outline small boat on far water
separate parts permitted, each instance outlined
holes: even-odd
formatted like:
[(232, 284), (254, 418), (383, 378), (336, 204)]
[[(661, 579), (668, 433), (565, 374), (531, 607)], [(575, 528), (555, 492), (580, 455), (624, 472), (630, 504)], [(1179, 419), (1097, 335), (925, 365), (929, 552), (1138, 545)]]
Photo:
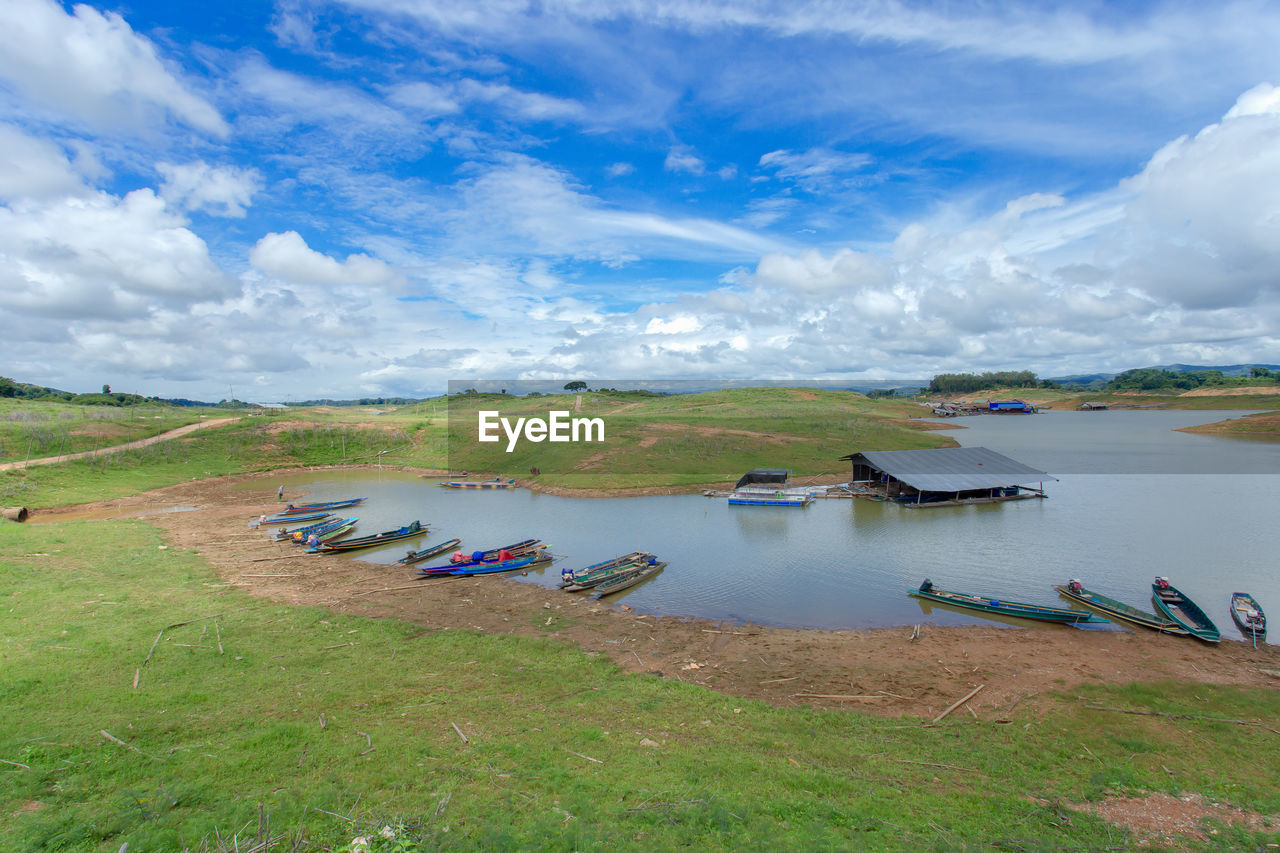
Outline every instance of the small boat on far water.
[(1239, 630), (1247, 637), (1251, 637), (1255, 649), (1259, 641), (1265, 641), (1266, 635), (1266, 618), (1260, 604), (1249, 593), (1239, 592), (1233, 592), (1231, 598), (1231, 615)]
[(1067, 608), (1057, 608), (936, 589), (930, 580), (926, 579), (919, 588), (907, 591), (909, 595), (966, 608), (990, 613), (1039, 621), (1063, 624), (1108, 623), (1108, 619), (1083, 611)]
[(1153, 592), (1152, 600), (1159, 611), (1184, 628), (1193, 636), (1203, 641), (1214, 643), (1220, 642), (1221, 637), (1219, 629), (1197, 604), (1170, 584), (1167, 577), (1157, 577), (1152, 585)]
[(513, 479), (503, 480), (499, 479), (479, 481), (461, 480), (440, 482), (440, 486), (455, 489), (510, 489), (515, 488), (515, 483)]
[(1170, 635), (1187, 636), (1189, 632), (1168, 618), (1144, 611), (1140, 609), (1085, 588), (1080, 580), (1071, 578), (1066, 585), (1059, 585), (1054, 587), (1061, 595), (1089, 606), (1125, 623), (1153, 629)]

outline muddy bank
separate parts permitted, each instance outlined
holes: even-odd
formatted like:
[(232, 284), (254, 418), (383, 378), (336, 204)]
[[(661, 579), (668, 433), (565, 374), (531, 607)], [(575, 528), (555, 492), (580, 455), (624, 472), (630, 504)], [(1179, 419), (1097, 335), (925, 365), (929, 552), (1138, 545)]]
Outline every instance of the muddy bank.
[[(1087, 631), (1055, 625), (1042, 628), (936, 627), (926, 623), (913, 641), (911, 627), (868, 630), (818, 631), (659, 617), (634, 612), (622, 601), (612, 605), (499, 576), (418, 580), (409, 568), (382, 566), (336, 555), (308, 556), (247, 529), (246, 521), (276, 509), (274, 471), (262, 474), (185, 483), (100, 505), (40, 511), (38, 521), (77, 517), (139, 517), (167, 531), (174, 545), (199, 552), (223, 578), (255, 596), (287, 603), (323, 606), (354, 614), (405, 619), (429, 628), (553, 637), (610, 659), (624, 670), (699, 684), (730, 695), (759, 699), (778, 705), (813, 705), (932, 717), (980, 684), (985, 687), (964, 706), (979, 717), (998, 720), (1030, 696), (1083, 683), (1120, 683), (1163, 679), (1272, 688), (1280, 686), (1280, 649), (1271, 645), (1258, 650), (1229, 640), (1215, 646), (1149, 632)], [(232, 488), (245, 480), (261, 480), (261, 489)], [(163, 512), (174, 505), (190, 510)]]

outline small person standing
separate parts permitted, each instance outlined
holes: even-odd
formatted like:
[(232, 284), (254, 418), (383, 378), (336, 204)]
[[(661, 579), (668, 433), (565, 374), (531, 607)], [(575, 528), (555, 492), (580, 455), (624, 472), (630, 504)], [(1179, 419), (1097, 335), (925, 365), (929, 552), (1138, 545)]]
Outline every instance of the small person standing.
[(278, 490), (277, 497), (278, 502), (283, 500), (284, 486), (285, 485), (281, 485)]

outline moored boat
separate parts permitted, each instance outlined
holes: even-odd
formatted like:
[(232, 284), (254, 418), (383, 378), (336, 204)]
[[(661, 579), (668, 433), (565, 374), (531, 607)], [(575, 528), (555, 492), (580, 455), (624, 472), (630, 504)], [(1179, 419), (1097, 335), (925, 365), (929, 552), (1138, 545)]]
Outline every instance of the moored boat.
[(562, 571), (560, 588), (571, 592), (589, 588), (622, 573), (640, 562), (646, 562), (652, 555), (647, 552), (637, 551), (594, 564), (575, 570), (567, 568)]
[(497, 573), (539, 567), (552, 561), (551, 555), (542, 550), (517, 557), (496, 560), (478, 564), (468, 564), (464, 567), (456, 568), (446, 574), (455, 577)]
[(461, 542), (461, 538), (454, 538), (427, 549), (421, 550), (410, 550), (405, 557), (400, 558), (397, 562), (403, 565), (411, 565), (431, 558), (456, 548)]
[(507, 546), (481, 551), (475, 551), (470, 554), (455, 553), (449, 563), (426, 567), (419, 570), (422, 575), (427, 576), (451, 574), (454, 570), (493, 564), (499, 561), (508, 560), (529, 555), (545, 547), (540, 545), (540, 539), (527, 539)]
[(1167, 577), (1157, 577), (1152, 585), (1153, 592), (1152, 599), (1158, 611), (1185, 629), (1194, 637), (1206, 642), (1217, 643), (1221, 638), (1220, 631), (1212, 621), (1196, 603), (1176, 588), (1170, 585)]
[(667, 563), (651, 558), (649, 562), (643, 563), (634, 571), (621, 574), (598, 585), (594, 589), (594, 598), (599, 599), (632, 587), (660, 572), (664, 569)]
[(1251, 638), (1256, 649), (1258, 642), (1265, 641), (1266, 635), (1266, 618), (1260, 604), (1250, 594), (1242, 592), (1232, 592), (1230, 606), (1232, 618), (1241, 632), (1247, 637)]
[(357, 518), (353, 517), (345, 520), (339, 525), (324, 531), (310, 534), (305, 541), (301, 543), (313, 548), (328, 543), (333, 543), (351, 534), (356, 529)]
[(1107, 623), (1111, 620), (1087, 612), (1068, 608), (1050, 607), (937, 589), (927, 578), (919, 588), (907, 591), (910, 595), (983, 612), (1053, 623), (1066, 624)]
[(513, 479), (504, 480), (498, 479), (483, 481), (445, 481), (439, 484), (443, 487), (457, 489), (510, 489), (515, 487), (515, 483)]
[(355, 505), (361, 503), (365, 498), (342, 499), (331, 501), (297, 505), (289, 504), (276, 515), (291, 516), (322, 511), (330, 511)]
[(326, 518), (331, 514), (325, 510), (311, 513), (298, 515), (282, 515), (270, 516), (262, 515), (257, 519), (249, 522), (249, 526), (255, 528), (265, 524), (292, 524)]
[(423, 526), (416, 520), (410, 524), (393, 530), (385, 531), (379, 534), (342, 541), (323, 544), (309, 549), (307, 553), (332, 553), (348, 551), (372, 547), (376, 547), (427, 533), (427, 528)]
[(281, 526), (273, 538), (278, 541), (290, 540), (296, 535), (301, 534), (305, 535), (330, 525), (334, 523), (334, 519), (327, 515), (320, 520), (309, 523), (301, 527), (289, 528)]
[(1149, 613), (1138, 608), (1083, 587), (1081, 580), (1071, 578), (1066, 585), (1059, 585), (1054, 587), (1061, 595), (1089, 606), (1127, 624), (1140, 626), (1173, 635), (1186, 636), (1189, 632), (1171, 620), (1153, 613)]
[(772, 493), (746, 492), (735, 492), (729, 496), (728, 501), (729, 505), (762, 506), (804, 507), (814, 502), (813, 497), (806, 493), (790, 493), (779, 491)]
[(326, 534), (341, 527), (349, 525), (353, 526), (358, 519), (354, 517), (342, 518), (333, 517), (299, 529), (291, 530), (285, 538), (295, 544), (303, 544), (309, 541), (312, 536), (322, 537)]

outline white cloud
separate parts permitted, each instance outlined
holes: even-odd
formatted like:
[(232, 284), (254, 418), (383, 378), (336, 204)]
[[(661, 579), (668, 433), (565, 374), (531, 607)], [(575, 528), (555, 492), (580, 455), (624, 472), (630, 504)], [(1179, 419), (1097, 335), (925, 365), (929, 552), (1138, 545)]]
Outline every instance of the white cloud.
[(417, 113), (426, 118), (431, 118), (458, 113), (462, 108), (449, 88), (423, 81), (394, 85), (388, 92), (388, 97), (391, 102)]
[(353, 284), (373, 287), (395, 285), (401, 282), (402, 275), (384, 262), (364, 254), (351, 254), (343, 263), (310, 248), (296, 231), (272, 233), (262, 237), (250, 252), (249, 260), (255, 268), (278, 280), (289, 283), (328, 285), (346, 285)]
[(848, 178), (840, 177), (863, 171), (873, 160), (867, 154), (840, 152), (825, 148), (815, 148), (801, 152), (778, 150), (767, 153), (760, 158), (759, 166), (773, 170), (780, 179), (794, 182), (810, 192), (823, 192), (835, 189)]
[(86, 189), (83, 178), (72, 166), (64, 152), (54, 143), (32, 137), (9, 125), (0, 124), (0, 199), (43, 199), (83, 193)]
[(635, 173), (635, 166), (628, 162), (617, 162), (610, 165), (606, 171), (611, 177), (623, 177)]
[(505, 84), (485, 83), (474, 80), (465, 80), (457, 85), (458, 98), (466, 102), (491, 104), (517, 117), (532, 120), (564, 120), (580, 118), (583, 114), (583, 107), (575, 100), (555, 97), (535, 92), (522, 91)]
[(667, 171), (697, 175), (703, 175), (706, 170), (706, 164), (692, 149), (686, 146), (674, 146), (669, 150), (664, 163), (664, 167)]
[(230, 129), (214, 107), (190, 90), (163, 64), (152, 42), (136, 33), (120, 15), (113, 12), (101, 13), (87, 5), (77, 5), (70, 15), (54, 0), (5, 0), (5, 24), (0, 29), (0, 75), (41, 106), (53, 106), (83, 120), (102, 126), (133, 125), (136, 129), (150, 123), (149, 111), (164, 110), (192, 127), (219, 136), (226, 136)]
[(238, 292), (238, 284), (215, 266), (203, 241), (150, 190), (137, 190), (120, 199), (103, 193), (45, 201), (22, 201), (0, 209), (0, 306), (22, 314), (64, 317), (105, 316), (120, 319), (146, 316), (161, 308), (186, 308), (198, 303), (226, 299)]
[(232, 218), (243, 218), (254, 194), (261, 189), (262, 179), (257, 169), (228, 166), (211, 166), (202, 160), (185, 164), (158, 163), (156, 168), (165, 177), (159, 193), (166, 201), (188, 210), (206, 209), (211, 213)]

